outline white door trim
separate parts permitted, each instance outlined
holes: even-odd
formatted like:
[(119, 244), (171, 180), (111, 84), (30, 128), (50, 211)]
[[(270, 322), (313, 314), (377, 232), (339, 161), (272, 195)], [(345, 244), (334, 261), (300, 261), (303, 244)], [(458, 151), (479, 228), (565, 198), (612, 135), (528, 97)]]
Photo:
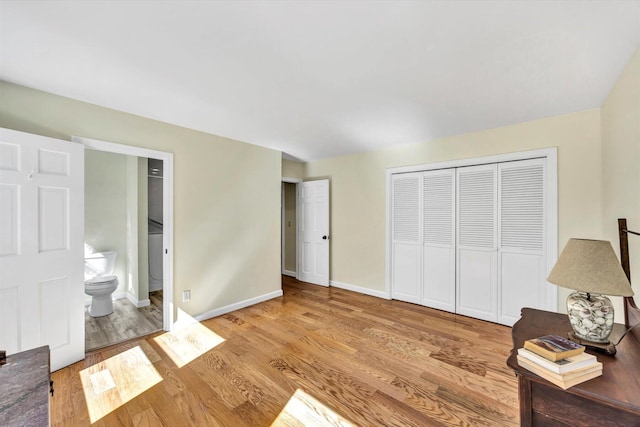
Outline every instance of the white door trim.
[(82, 137), (73, 136), (71, 141), (83, 144), (86, 148), (96, 150), (132, 156), (158, 159), (163, 161), (163, 245), (165, 249), (163, 267), (163, 330), (168, 331), (173, 330), (174, 320), (173, 255), (173, 160), (173, 153), (166, 152)]
[[(547, 255), (546, 262), (547, 273), (551, 270), (558, 257), (558, 196), (557, 192), (558, 184), (557, 146), (547, 148), (464, 159), (460, 159), (434, 163), (388, 168), (386, 172), (386, 212), (385, 275), (385, 294), (388, 299), (392, 298), (391, 294), (392, 272), (391, 266), (392, 244), (391, 228), (392, 208), (391, 190), (392, 186), (392, 175), (397, 174), (486, 164), (538, 158), (547, 158), (546, 176), (547, 184), (546, 191), (547, 211), (547, 237), (545, 250)], [(558, 297), (557, 292), (547, 292), (547, 305), (557, 311)]]
[(296, 268), (295, 277), (298, 278), (298, 249), (299, 241), (297, 221), (298, 221), (298, 184), (302, 182), (302, 179), (283, 177), (281, 179), (282, 184), (281, 185), (281, 273), (284, 274), (290, 275), (288, 271), (285, 268), (285, 261), (284, 257), (285, 249), (285, 220), (284, 205), (285, 201), (284, 196), (284, 183), (290, 183), (295, 184), (296, 192), (296, 231), (296, 246), (295, 250), (296, 256)]

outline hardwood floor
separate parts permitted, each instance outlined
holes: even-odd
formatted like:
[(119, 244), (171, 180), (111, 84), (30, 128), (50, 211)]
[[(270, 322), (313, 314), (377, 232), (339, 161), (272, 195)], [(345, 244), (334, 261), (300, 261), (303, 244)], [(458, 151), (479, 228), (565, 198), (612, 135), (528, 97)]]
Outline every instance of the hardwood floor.
[(435, 425), (502, 426), (519, 425), (517, 380), (505, 362), (511, 347), (510, 328), (397, 301), (388, 301), (339, 289), (315, 286), (284, 277), (283, 283), (284, 296), (190, 326), (182, 331), (153, 335), (88, 354), (85, 360), (52, 374), (56, 391), (51, 401), (52, 425), (89, 425), (92, 421), (99, 426), (134, 425), (273, 426), (428, 426)]
[(96, 318), (89, 316), (87, 307), (85, 309), (85, 351), (91, 351), (138, 337), (144, 336), (154, 332), (162, 330), (163, 322), (162, 305), (163, 297), (162, 290), (149, 293), (150, 305), (145, 307), (137, 308), (126, 298), (114, 300), (114, 312), (109, 315)]

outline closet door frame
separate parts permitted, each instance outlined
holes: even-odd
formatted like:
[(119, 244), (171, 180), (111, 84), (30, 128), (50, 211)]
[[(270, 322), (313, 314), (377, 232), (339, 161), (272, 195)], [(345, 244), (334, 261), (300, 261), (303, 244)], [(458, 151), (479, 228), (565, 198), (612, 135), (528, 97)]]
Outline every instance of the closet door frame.
[[(558, 258), (558, 198), (557, 193), (558, 189), (557, 170), (557, 147), (548, 148), (465, 159), (391, 168), (386, 169), (386, 210), (387, 216), (386, 225), (385, 264), (385, 289), (384, 294), (387, 299), (392, 299), (392, 258), (393, 254), (392, 225), (391, 221), (393, 208), (392, 199), (392, 176), (395, 174), (415, 172), (421, 172), (438, 169), (454, 168), (529, 159), (546, 158), (545, 183), (545, 195), (546, 209), (545, 213), (546, 239), (545, 245), (546, 259), (546, 270), (547, 274), (552, 268)], [(546, 297), (546, 310), (556, 312), (558, 305), (558, 292), (556, 287), (547, 282), (545, 291)]]

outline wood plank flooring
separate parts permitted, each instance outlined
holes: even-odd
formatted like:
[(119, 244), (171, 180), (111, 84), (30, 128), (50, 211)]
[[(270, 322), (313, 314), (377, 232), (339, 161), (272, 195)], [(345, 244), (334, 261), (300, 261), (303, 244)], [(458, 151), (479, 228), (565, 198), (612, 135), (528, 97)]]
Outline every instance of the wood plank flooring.
[(149, 293), (150, 305), (145, 307), (137, 308), (126, 298), (114, 300), (114, 311), (111, 315), (94, 318), (88, 315), (88, 307), (85, 308), (85, 351), (91, 351), (138, 337), (144, 336), (163, 329), (163, 315), (162, 308), (163, 294), (161, 290)]
[[(143, 426), (161, 425), (170, 426), (196, 425), (209, 426), (461, 426), (519, 426), (517, 384), (514, 374), (505, 364), (511, 345), (510, 328), (397, 301), (388, 301), (339, 289), (315, 286), (283, 277), (284, 296), (193, 325), (194, 333), (182, 331), (179, 337), (156, 334), (88, 354), (85, 360), (52, 374), (56, 391), (51, 401), (52, 425)], [(185, 354), (198, 349), (202, 354), (187, 362), (175, 363), (173, 353)], [(169, 349), (165, 345), (178, 341), (191, 350)], [(130, 389), (141, 384), (145, 386), (134, 392)]]

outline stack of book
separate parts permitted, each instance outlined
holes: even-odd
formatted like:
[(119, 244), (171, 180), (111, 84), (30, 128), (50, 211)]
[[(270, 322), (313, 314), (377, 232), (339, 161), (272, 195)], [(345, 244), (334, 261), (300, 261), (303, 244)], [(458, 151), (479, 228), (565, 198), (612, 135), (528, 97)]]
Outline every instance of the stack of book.
[(596, 356), (584, 353), (585, 347), (557, 335), (547, 335), (525, 341), (524, 348), (519, 348), (517, 358), (519, 365), (544, 378), (550, 382), (564, 389), (602, 375), (602, 363), (598, 362)]

